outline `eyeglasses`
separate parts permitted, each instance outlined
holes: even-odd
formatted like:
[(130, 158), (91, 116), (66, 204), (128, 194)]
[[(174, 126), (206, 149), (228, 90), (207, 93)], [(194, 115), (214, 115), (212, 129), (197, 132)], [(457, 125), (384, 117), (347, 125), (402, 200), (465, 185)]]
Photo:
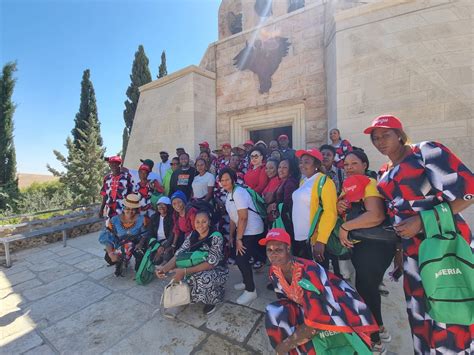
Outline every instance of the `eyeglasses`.
[(251, 160), (252, 159), (255, 159), (260, 157), (263, 155), (257, 154), (253, 154), (255, 155), (250, 155)]

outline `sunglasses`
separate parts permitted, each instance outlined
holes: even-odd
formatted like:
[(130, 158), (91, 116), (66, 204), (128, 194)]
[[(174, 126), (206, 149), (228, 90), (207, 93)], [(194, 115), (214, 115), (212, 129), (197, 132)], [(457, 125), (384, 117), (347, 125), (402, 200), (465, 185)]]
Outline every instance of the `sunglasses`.
[(259, 154), (255, 154), (250, 156), (252, 158), (250, 159), (255, 159), (260, 157), (263, 156)]

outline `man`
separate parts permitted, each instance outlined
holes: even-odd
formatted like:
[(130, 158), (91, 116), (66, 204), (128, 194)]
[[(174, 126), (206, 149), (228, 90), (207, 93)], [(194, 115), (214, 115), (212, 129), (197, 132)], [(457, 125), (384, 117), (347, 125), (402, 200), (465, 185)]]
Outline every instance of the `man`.
[(158, 180), (161, 185), (163, 185), (163, 179), (166, 173), (171, 167), (171, 163), (169, 160), (169, 156), (168, 152), (164, 151), (161, 151), (160, 154), (161, 162), (158, 163), (156, 167), (156, 171), (158, 176)]
[(250, 140), (245, 141), (243, 145), (245, 149), (246, 153), (246, 155), (244, 159), (242, 159), (244, 168), (247, 171), (250, 167), (250, 156), (249, 156), (251, 151), (254, 147), (254, 143), (253, 141), (249, 139)]
[(295, 154), (295, 150), (289, 147), (289, 139), (287, 135), (283, 134), (278, 137), (278, 141), (282, 155), (283, 160), (284, 159), (291, 159), (296, 160)]
[(269, 143), (269, 154), (274, 151), (279, 150), (279, 145), (277, 140), (271, 140)]
[(155, 212), (152, 207), (152, 195), (156, 193), (157, 194), (161, 194), (165, 191), (162, 186), (157, 179), (150, 177), (151, 173), (154, 163), (151, 159), (141, 159), (142, 164), (139, 166), (138, 173), (139, 181), (133, 185), (133, 192), (140, 197), (139, 206), (140, 204), (140, 213), (148, 218), (152, 216)]
[[(179, 157), (182, 155), (180, 154), (187, 154), (184, 148), (180, 147), (179, 147), (177, 148), (176, 149), (176, 156)], [(193, 167), (194, 167), (194, 161), (191, 159), (189, 159), (189, 165)], [(189, 158), (189, 153), (188, 156)]]
[(326, 175), (327, 175), (334, 181), (338, 195), (341, 193), (342, 188), (342, 184), (345, 177), (344, 170), (336, 167), (334, 164), (334, 160), (336, 155), (336, 150), (332, 145), (325, 144), (320, 147), (320, 150), (323, 156), (322, 166)]
[(163, 178), (163, 180), (164, 194), (168, 196), (170, 191), (170, 187), (171, 177), (174, 171), (176, 171), (179, 167), (179, 159), (178, 157), (174, 157), (171, 161), (171, 165), (170, 163), (171, 168), (167, 170)]
[(126, 171), (122, 171), (121, 167), (122, 163), (122, 160), (120, 156), (113, 156), (105, 159), (109, 164), (111, 172), (104, 177), (103, 184), (100, 194), (101, 194), (103, 198), (99, 211), (99, 217), (106, 217), (109, 219), (114, 216), (122, 213), (123, 207), (123, 201), (128, 194), (132, 192), (131, 175)]
[(175, 192), (179, 190), (185, 194), (188, 201), (191, 197), (192, 191), (192, 183), (196, 174), (196, 169), (190, 166), (189, 162), (190, 162), (188, 153), (182, 153), (179, 157), (180, 166), (177, 170), (173, 172), (170, 182), (170, 188), (169, 197)]

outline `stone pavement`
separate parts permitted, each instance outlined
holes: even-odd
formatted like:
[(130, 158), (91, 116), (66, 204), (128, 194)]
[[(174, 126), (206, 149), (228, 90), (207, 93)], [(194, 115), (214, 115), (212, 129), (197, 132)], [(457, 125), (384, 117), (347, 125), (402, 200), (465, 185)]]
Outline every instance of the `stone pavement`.
[[(97, 241), (98, 232), (69, 240), (67, 248), (57, 243), (23, 251), (13, 254), (13, 265), (10, 269), (0, 268), (0, 354), (59, 354), (97, 353), (186, 354), (269, 354), (274, 353), (265, 334), (263, 310), (268, 303), (275, 299), (273, 292), (266, 290), (266, 272), (256, 274), (256, 281), (259, 297), (248, 307), (238, 305), (234, 302), (241, 292), (234, 291), (232, 285), (240, 281), (240, 274), (236, 266), (231, 267), (225, 302), (211, 316), (202, 315), (202, 305), (190, 305), (181, 312), (176, 320), (165, 319), (159, 311), (160, 296), (167, 281), (155, 280), (147, 286), (139, 286), (134, 282), (132, 270), (123, 279), (113, 276), (113, 268), (106, 267), (103, 258), (103, 250)], [(390, 354), (410, 354), (412, 350), (402, 293), (401, 284), (386, 281), (391, 293), (389, 297), (383, 298), (385, 321), (393, 339), (389, 346)]]

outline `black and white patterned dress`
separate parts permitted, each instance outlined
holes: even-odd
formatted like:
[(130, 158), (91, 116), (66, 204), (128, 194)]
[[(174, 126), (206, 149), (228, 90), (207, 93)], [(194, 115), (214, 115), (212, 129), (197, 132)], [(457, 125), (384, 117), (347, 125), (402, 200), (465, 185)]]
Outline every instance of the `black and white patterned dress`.
[(186, 239), (176, 253), (176, 257), (181, 253), (190, 251), (201, 250), (208, 252), (208, 257), (206, 261), (214, 268), (189, 275), (185, 280), (191, 288), (191, 302), (196, 303), (200, 302), (211, 305), (215, 305), (223, 301), (225, 290), (225, 286), (228, 276), (228, 269), (225, 262), (223, 249), (224, 247), (224, 239), (220, 233), (216, 233), (208, 238), (196, 248), (191, 248), (198, 240), (196, 231), (191, 236)]

